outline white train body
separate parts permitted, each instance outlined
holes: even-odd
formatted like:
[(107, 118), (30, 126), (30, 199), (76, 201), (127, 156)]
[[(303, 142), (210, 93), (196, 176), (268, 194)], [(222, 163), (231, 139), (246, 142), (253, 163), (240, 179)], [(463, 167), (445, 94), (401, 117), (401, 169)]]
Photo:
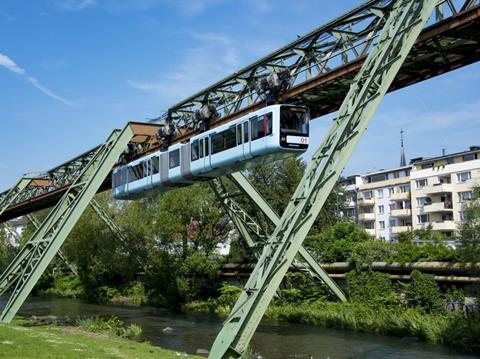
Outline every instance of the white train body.
[(307, 150), (309, 141), (309, 108), (290, 105), (272, 105), (251, 113), (228, 123), (192, 137), (188, 143), (179, 143), (170, 146), (167, 151), (151, 153), (122, 166), (117, 167), (113, 170), (112, 179), (112, 189), (114, 197), (118, 199), (135, 199), (146, 195), (151, 191), (156, 190), (165, 191), (178, 187), (190, 185), (197, 181), (207, 180), (245, 169), (259, 163), (266, 163), (291, 156), (297, 156)]

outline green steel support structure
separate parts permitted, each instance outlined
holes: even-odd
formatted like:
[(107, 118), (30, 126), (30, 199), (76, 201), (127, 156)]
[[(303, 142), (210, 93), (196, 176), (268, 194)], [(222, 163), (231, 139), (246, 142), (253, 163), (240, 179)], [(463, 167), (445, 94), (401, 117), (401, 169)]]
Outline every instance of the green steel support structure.
[(275, 293), (333, 187), (366, 129), (381, 101), (388, 90), (413, 45), (439, 0), (396, 0), (388, 12), (386, 22), (376, 46), (371, 51), (351, 85), (330, 130), (313, 156), (302, 179), (274, 231), (263, 248), (262, 254), (241, 295), (213, 345), (209, 358), (239, 358), (244, 354), (255, 331)]
[[(258, 259), (259, 258), (263, 247), (268, 237), (268, 235), (256, 221), (229, 195), (225, 185), (222, 183), (221, 179), (216, 179), (211, 186), (216, 196), (237, 228), (249, 247), (253, 249)], [(324, 283), (341, 301), (346, 301), (346, 297), (343, 291), (321, 266), (317, 262), (309, 252), (302, 246), (299, 251), (300, 256), (304, 259), (304, 264), (294, 259), (293, 266), (306, 275), (317, 281)], [(242, 192), (248, 196), (267, 217), (271, 220), (273, 224), (278, 225), (280, 219), (271, 207), (242, 173), (238, 172), (228, 177)], [(256, 242), (250, 236), (249, 230), (261, 240), (261, 244)]]
[(0, 321), (7, 323), (11, 321), (59, 249), (117, 161), (122, 152), (134, 135), (133, 127), (129, 123), (122, 131), (114, 130), (105, 143), (98, 148), (94, 155), (46, 218), (28, 242), (5, 271), (0, 277), (0, 293), (6, 292), (9, 288), (13, 288), (11, 295), (0, 317)]
[[(59, 249), (58, 253), (57, 253), (60, 259), (63, 263), (75, 276), (79, 276), (78, 270), (76, 266), (67, 259), (67, 258), (61, 249)], [(32, 214), (28, 214), (26, 217), (32, 224), (35, 228), (37, 231), (41, 224), (36, 217)]]
[(14, 187), (13, 187), (6, 193), (0, 197), (0, 215), (19, 197), (22, 192), (32, 181), (32, 179), (30, 178), (22, 177), (17, 183)]

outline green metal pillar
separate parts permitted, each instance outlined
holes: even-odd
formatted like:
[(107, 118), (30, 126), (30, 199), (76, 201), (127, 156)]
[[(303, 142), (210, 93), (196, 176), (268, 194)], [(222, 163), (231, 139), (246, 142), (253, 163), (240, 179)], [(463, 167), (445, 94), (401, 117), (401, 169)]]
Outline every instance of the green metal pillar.
[[(64, 253), (60, 248), (57, 254), (60, 259), (65, 266), (76, 276), (78, 277), (79, 276), (78, 269), (73, 263), (69, 261)], [(27, 214), (26, 217), (32, 224), (37, 231), (41, 224), (36, 217), (32, 214)]]
[(0, 277), (0, 293), (4, 293), (9, 287), (14, 289), (0, 317), (0, 321), (7, 323), (11, 321), (51, 261), (105, 179), (135, 133), (129, 123), (122, 131), (114, 130), (105, 143), (99, 147), (94, 156), (75, 180), (32, 237)]
[[(214, 191), (228, 214), (249, 246), (253, 248), (258, 258), (264, 245), (268, 238), (268, 236), (262, 228), (235, 201), (229, 194), (224, 185), (219, 188), (218, 184)], [(321, 282), (328, 286), (331, 291), (342, 301), (347, 301), (346, 297), (343, 291), (306, 249), (302, 246), (299, 251), (300, 256), (304, 259), (304, 263), (299, 262), (295, 258), (292, 264), (298, 270), (313, 279)], [(242, 192), (250, 198), (267, 217), (271, 220), (274, 225), (278, 225), (280, 218), (262, 196), (240, 171), (231, 175), (227, 176)], [(261, 239), (261, 243), (257, 243), (251, 239), (248, 229), (255, 234), (257, 238)], [(219, 178), (214, 181), (221, 182)]]
[(241, 295), (213, 345), (209, 358), (213, 359), (226, 358), (239, 358), (244, 354), (253, 335), (276, 291), (337, 180), (366, 129), (380, 103), (391, 84), (438, 1), (434, 0), (397, 0), (393, 4), (380, 37), (350, 87), (330, 130), (309, 164), (302, 179), (281, 218), (275, 230), (264, 247), (260, 258)]

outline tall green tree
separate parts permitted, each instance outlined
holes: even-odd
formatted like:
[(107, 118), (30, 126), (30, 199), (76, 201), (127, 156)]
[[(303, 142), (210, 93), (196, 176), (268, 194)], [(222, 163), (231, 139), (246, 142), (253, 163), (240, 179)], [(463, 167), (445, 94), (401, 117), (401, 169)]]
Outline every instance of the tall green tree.
[(465, 205), (463, 213), (464, 213), (464, 221), (460, 223), (457, 234), (462, 244), (460, 251), (463, 260), (469, 262), (480, 262), (480, 187), (475, 187), (473, 190), (473, 194), (472, 201)]

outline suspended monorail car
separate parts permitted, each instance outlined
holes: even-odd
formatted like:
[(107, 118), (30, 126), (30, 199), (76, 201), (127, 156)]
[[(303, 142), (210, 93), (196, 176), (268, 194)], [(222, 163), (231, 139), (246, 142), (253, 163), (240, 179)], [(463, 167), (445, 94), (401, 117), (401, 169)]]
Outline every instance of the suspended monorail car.
[(267, 163), (291, 156), (297, 156), (306, 151), (309, 143), (309, 111), (307, 107), (281, 104), (265, 107), (228, 123), (204, 132), (190, 138), (189, 142), (173, 144), (165, 151), (154, 152), (121, 166), (114, 168), (112, 176), (112, 188), (114, 197), (118, 199), (135, 199), (146, 195), (153, 190), (166, 191), (177, 187), (188, 186), (197, 181), (203, 181), (235, 172), (260, 163)]

